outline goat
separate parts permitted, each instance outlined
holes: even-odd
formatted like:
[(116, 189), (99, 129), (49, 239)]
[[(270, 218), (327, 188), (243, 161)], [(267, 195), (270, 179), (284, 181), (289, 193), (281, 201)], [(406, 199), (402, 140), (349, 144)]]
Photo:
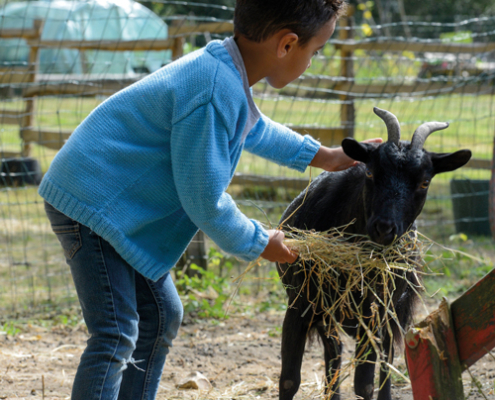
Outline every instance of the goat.
[[(414, 133), (411, 142), (400, 140), (400, 125), (397, 118), (390, 112), (375, 107), (374, 111), (386, 124), (389, 139), (382, 144), (358, 142), (351, 138), (343, 139), (342, 146), (344, 152), (353, 159), (360, 162), (357, 166), (338, 172), (322, 172), (311, 184), (308, 189), (294, 199), (282, 216), (283, 226), (324, 232), (334, 227), (348, 226), (345, 232), (367, 235), (373, 241), (382, 245), (390, 245), (395, 239), (416, 228), (415, 221), (424, 205), (431, 180), (436, 174), (455, 170), (468, 162), (471, 156), (471, 150), (462, 150), (452, 153), (432, 153), (423, 149), (424, 142), (431, 133), (448, 127), (448, 123), (430, 122), (420, 125)], [(327, 395), (333, 400), (340, 399), (338, 379), (331, 380), (340, 370), (342, 346), (336, 335), (328, 335), (321, 313), (308, 300), (313, 287), (304, 285), (304, 273), (300, 269), (312, 267), (297, 261), (293, 264), (278, 264), (277, 268), (288, 295), (288, 306), (283, 323), (281, 352), (282, 366), (279, 384), (279, 400), (292, 400), (300, 385), (302, 361), (307, 334), (315, 329), (323, 342), (327, 387)], [(380, 368), (378, 400), (391, 400), (391, 385), (387, 363), (392, 363), (394, 352), (393, 343), (400, 343), (401, 333), (412, 321), (414, 306), (419, 294), (407, 284), (419, 285), (417, 275), (410, 270), (405, 276), (394, 278), (394, 292), (391, 301), (398, 319), (390, 322), (394, 324), (392, 335), (385, 328), (380, 334), (380, 350), (385, 361)], [(372, 399), (374, 391), (374, 379), (376, 352), (369, 342), (358, 340), (356, 344), (356, 354), (365, 354), (356, 364), (354, 376), (354, 388), (356, 395), (366, 400)], [(378, 319), (388, 318), (382, 305), (370, 294), (359, 290), (352, 293), (356, 303), (362, 305), (361, 313), (372, 324), (374, 310), (378, 307)], [(348, 335), (356, 339), (366, 335), (364, 328), (358, 324), (356, 315), (338, 315), (335, 320), (342, 320), (342, 327)], [(345, 281), (339, 279), (338, 287), (345, 287)]]

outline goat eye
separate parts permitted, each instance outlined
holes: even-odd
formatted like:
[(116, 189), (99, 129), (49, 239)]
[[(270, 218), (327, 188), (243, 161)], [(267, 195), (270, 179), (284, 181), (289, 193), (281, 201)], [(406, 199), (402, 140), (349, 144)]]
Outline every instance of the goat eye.
[(373, 176), (372, 172), (368, 169), (366, 169), (365, 173), (367, 178), (372, 178)]
[(430, 180), (426, 179), (428, 180), (424, 180), (420, 186), (421, 189), (426, 189), (428, 188), (430, 184)]

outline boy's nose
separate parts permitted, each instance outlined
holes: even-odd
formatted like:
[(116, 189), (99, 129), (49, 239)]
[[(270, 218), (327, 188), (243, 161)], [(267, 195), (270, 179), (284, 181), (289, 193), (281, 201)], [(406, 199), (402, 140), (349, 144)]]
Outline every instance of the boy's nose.
[(311, 58), (307, 67), (307, 69), (311, 67), (312, 63), (312, 62)]

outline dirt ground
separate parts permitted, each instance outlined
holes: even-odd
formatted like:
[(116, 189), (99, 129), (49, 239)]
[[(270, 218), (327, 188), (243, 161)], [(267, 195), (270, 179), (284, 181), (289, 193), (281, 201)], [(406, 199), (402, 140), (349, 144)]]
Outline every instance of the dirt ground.
[[(278, 379), (280, 367), (280, 349), (282, 312), (267, 311), (254, 316), (233, 315), (221, 322), (210, 320), (190, 321), (183, 325), (167, 360), (157, 399), (278, 399)], [(0, 336), (0, 399), (69, 399), (72, 382), (80, 356), (84, 348), (87, 334), (83, 324), (74, 327), (58, 326), (51, 329), (28, 325), (14, 336), (4, 334)], [(305, 354), (303, 369), (303, 383), (295, 399), (312, 399), (321, 398), (324, 366), (320, 344), (315, 341)], [(487, 355), (471, 368), (471, 374), (479, 380), (483, 389), (483, 395), (471, 390), (473, 380), (469, 375), (465, 376), (465, 392), (469, 399), (494, 399), (495, 355)], [(184, 381), (189, 374), (197, 371), (202, 372), (214, 386), (208, 391), (178, 389), (177, 385)], [(393, 391), (393, 400), (413, 400), (411, 389), (407, 382), (395, 376)], [(351, 379), (347, 378), (342, 385), (343, 399), (353, 399)], [(405, 371), (404, 358), (399, 355), (393, 364), (400, 370)], [(353, 343), (346, 339), (345, 350), (347, 358), (352, 353)]]

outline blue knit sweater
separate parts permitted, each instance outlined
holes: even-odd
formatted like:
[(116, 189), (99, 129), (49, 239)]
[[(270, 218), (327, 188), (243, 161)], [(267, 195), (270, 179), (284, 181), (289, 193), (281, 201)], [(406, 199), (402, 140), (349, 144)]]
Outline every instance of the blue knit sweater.
[(319, 148), (319, 143), (308, 136), (303, 137), (264, 116), (260, 117), (246, 136), (243, 132), (249, 118), (250, 94), (246, 93), (240, 73), (222, 42), (212, 41), (205, 47), (174, 62), (110, 97), (97, 107), (78, 127), (54, 159), (39, 188), (40, 195), (61, 212), (91, 229), (110, 243), (125, 260), (144, 276), (156, 281), (174, 266), (199, 228), (225, 251), (247, 261), (256, 259), (267, 245), (268, 234), (258, 222), (249, 219), (239, 211), (231, 197), (225, 193), (243, 149), (303, 172)]

